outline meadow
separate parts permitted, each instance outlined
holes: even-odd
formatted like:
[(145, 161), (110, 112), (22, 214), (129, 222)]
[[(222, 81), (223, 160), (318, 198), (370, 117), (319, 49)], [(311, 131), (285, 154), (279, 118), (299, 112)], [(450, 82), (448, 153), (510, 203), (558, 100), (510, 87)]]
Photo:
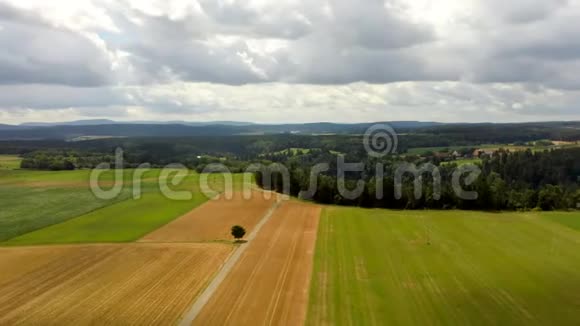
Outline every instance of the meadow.
[(119, 197), (109, 200), (96, 199), (89, 189), (81, 188), (74, 188), (44, 187), (40, 188), (26, 187), (0, 186), (0, 226), (0, 241), (2, 241), (61, 222), (127, 199), (129, 195), (129, 191), (123, 191)]
[[(141, 197), (132, 196), (137, 183), (132, 180), (134, 170), (122, 170), (123, 190), (120, 196), (109, 200), (101, 200), (94, 196), (89, 188), (88, 171), (46, 172), (38, 171), (8, 170), (0, 175), (0, 203), (3, 207), (0, 218), (4, 240), (0, 245), (0, 324), (140, 324), (177, 324), (186, 310), (205, 288), (233, 251), (240, 247), (232, 242), (229, 232), (232, 225), (240, 222), (251, 231), (250, 221), (258, 222), (274, 204), (274, 198), (268, 201), (257, 195), (248, 200), (239, 195), (230, 200), (223, 195), (200, 208), (196, 208), (224, 191), (224, 178), (218, 174), (208, 175), (187, 171), (181, 181), (162, 175), (160, 170), (152, 169), (141, 177)], [(193, 197), (180, 200), (168, 198), (159, 187), (160, 181), (166, 181), (169, 188), (175, 191), (187, 191)], [(177, 222), (177, 228), (169, 228), (173, 232), (165, 233), (162, 239), (142, 237), (172, 222)], [(240, 191), (245, 181), (242, 174), (235, 174), (233, 178), (234, 191)], [(113, 174), (110, 170), (104, 174), (100, 183), (105, 188), (112, 186)], [(205, 178), (211, 191), (202, 192), (200, 186)], [(186, 171), (173, 169), (172, 174)]]
[[(282, 206), (249, 246), (248, 253), (228, 278), (235, 286), (221, 286), (213, 304), (200, 317), (222, 318), (225, 314), (218, 312), (234, 298), (246, 298), (240, 302), (255, 308), (256, 300), (265, 300), (260, 309), (249, 314), (239, 311), (239, 318), (285, 319), (289, 310), (299, 320), (308, 307), (305, 319), (307, 325), (468, 325), (576, 325), (580, 309), (580, 217), (577, 212), (553, 212), (495, 213), (468, 211), (404, 211), (308, 205), (304, 207), (293, 201)], [(141, 176), (142, 197), (133, 198), (134, 170), (123, 170), (123, 190), (117, 198), (99, 200), (89, 190), (89, 170), (49, 172), (7, 169), (0, 171), (0, 257), (13, 271), (0, 278), (0, 292), (25, 296), (30, 308), (39, 304), (34, 291), (45, 278), (62, 277), (51, 283), (55, 297), (47, 293), (45, 303), (49, 308), (33, 309), (39, 321), (54, 306), (66, 316), (91, 316), (79, 312), (93, 310), (92, 299), (73, 309), (60, 302), (63, 297), (72, 302), (94, 290), (92, 279), (113, 279), (112, 283), (98, 294), (104, 296), (117, 287), (124, 289), (138, 269), (152, 268), (153, 272), (144, 273), (143, 285), (159, 278), (170, 290), (149, 293), (151, 297), (170, 298), (180, 288), (187, 297), (173, 310), (155, 317), (175, 321), (236, 247), (226, 242), (229, 226), (242, 220), (249, 232), (271, 206), (272, 202), (232, 201), (215, 201), (193, 210), (210, 199), (199, 190), (200, 174), (190, 171), (181, 182), (169, 185), (172, 190), (190, 190), (193, 195), (189, 200), (173, 200), (165, 197), (159, 188), (160, 169), (152, 169)], [(77, 283), (74, 273), (63, 274), (61, 264), (75, 265), (88, 257), (96, 261), (79, 269), (84, 278)], [(209, 184), (218, 192), (223, 189), (223, 179), (218, 174), (209, 176)], [(105, 188), (112, 186), (114, 170), (102, 174), (101, 185)], [(184, 287), (169, 274), (163, 279), (165, 268), (172, 269), (188, 284)], [(121, 278), (105, 272), (111, 262), (121, 270)], [(241, 189), (244, 175), (234, 175), (234, 189)], [(137, 302), (115, 313), (137, 312)], [(106, 319), (110, 306), (106, 304), (98, 318)], [(28, 318), (24, 309), (10, 318)], [(193, 269), (179, 262), (185, 254)], [(18, 280), (18, 286), (10, 287), (9, 276)], [(73, 246), (43, 246), (48, 244), (80, 244)], [(120, 292), (117, 304), (124, 301), (125, 292)], [(127, 318), (134, 321), (145, 316), (138, 314)], [(313, 223), (317, 220), (321, 208), (322, 212), (317, 229)], [(144, 286), (126, 289), (137, 292)], [(150, 263), (167, 258), (167, 263)], [(74, 284), (63, 290), (61, 284)], [(313, 268), (309, 268), (314, 250)], [(24, 273), (33, 269), (35, 274)]]
[[(142, 198), (133, 198), (133, 170), (123, 170), (123, 189), (119, 195), (111, 199), (98, 199), (89, 188), (89, 170), (49, 172), (44, 171), (8, 170), (0, 172), (0, 237), (1, 245), (21, 245), (63, 243), (109, 242), (126, 242), (133, 241), (176, 218), (203, 203), (208, 199), (199, 189), (200, 174), (192, 172), (176, 185), (169, 185), (175, 191), (190, 190), (193, 196), (187, 200), (172, 200), (165, 197), (159, 188), (158, 181), (161, 171), (155, 168), (144, 173), (141, 179)], [(111, 188), (114, 176), (114, 171), (105, 171), (99, 180), (104, 189)], [(216, 175), (211, 175), (208, 182), (219, 191), (223, 185), (222, 177)], [(239, 174), (235, 179), (236, 184), (240, 184), (242, 178)]]
[[(116, 198), (108, 200), (102, 200), (95, 197), (88, 187), (89, 171), (36, 171), (16, 170), (7, 168), (0, 170), (0, 224), (0, 241), (6, 240), (13, 237), (70, 219), (117, 202), (127, 199), (129, 192), (125, 190)], [(110, 174), (104, 174), (103, 180), (110, 179)]]
[(0, 170), (11, 170), (16, 169), (20, 167), (21, 158), (15, 155), (0, 155)]
[(505, 149), (513, 152), (518, 151), (524, 151), (529, 149), (533, 152), (541, 152), (546, 150), (566, 148), (572, 148), (579, 147), (580, 144), (571, 142), (561, 142), (555, 141), (553, 145), (525, 145), (503, 144), (488, 144), (472, 145), (429, 147), (417, 147), (408, 149), (406, 154), (411, 155), (424, 155), (428, 153), (446, 151), (450, 151), (450, 152), (462, 150), (466, 148), (470, 148), (494, 150)]
[(461, 158), (453, 161), (440, 162), (441, 166), (443, 166), (453, 164), (457, 164), (458, 166), (465, 165), (477, 165), (482, 163), (482, 160), (478, 158), (473, 158), (469, 159), (465, 158)]
[(329, 207), (321, 215), (311, 288), (307, 324), (362, 325), (577, 325), (580, 312), (580, 235), (578, 229), (579, 213), (496, 213), (453, 211), (395, 211)]

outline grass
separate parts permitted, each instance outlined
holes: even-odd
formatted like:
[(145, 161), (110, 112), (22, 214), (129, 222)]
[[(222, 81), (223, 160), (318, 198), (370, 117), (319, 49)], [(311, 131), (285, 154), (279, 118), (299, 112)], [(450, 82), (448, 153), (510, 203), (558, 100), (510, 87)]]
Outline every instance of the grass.
[(3, 244), (8, 245), (20, 245), (66, 243), (123, 242), (130, 242), (135, 240), (178, 217), (207, 200), (201, 193), (197, 192), (190, 201), (174, 201), (165, 197), (160, 193), (145, 193), (142, 198), (137, 200), (128, 200), (97, 210), (62, 223), (50, 226), (12, 239)]
[(68, 220), (75, 217), (129, 198), (129, 192), (125, 191), (117, 198), (109, 200), (98, 200), (88, 189), (70, 188), (46, 188), (12, 187), (0, 186), (0, 231), (0, 241), (2, 241), (55, 224)]
[[(91, 170), (56, 171), (21, 170), (10, 171), (6, 170), (0, 170), (0, 185), (9, 185), (20, 186), (29, 183), (76, 183), (81, 186), (88, 185), (90, 180)], [(113, 170), (103, 170), (102, 174), (99, 177), (99, 181), (113, 181), (116, 177), (116, 172)], [(124, 170), (121, 170), (121, 176), (124, 182), (132, 182), (135, 169), (128, 169)], [(152, 179), (157, 177), (161, 174), (161, 169), (151, 169), (143, 174), (142, 179)]]
[(580, 231), (580, 213), (573, 214), (561, 212), (547, 212), (542, 214), (543, 217), (549, 220), (579, 231)]
[(429, 152), (439, 152), (444, 150), (448, 150), (452, 152), (456, 150), (460, 150), (469, 147), (467, 146), (448, 146), (446, 147), (422, 147), (412, 148), (408, 149), (406, 153), (404, 154), (411, 155), (423, 155)]
[(458, 151), (466, 148), (483, 149), (497, 150), (502, 149), (513, 151), (524, 151), (529, 149), (533, 152), (541, 152), (546, 150), (562, 148), (572, 148), (579, 147), (580, 144), (574, 143), (565, 144), (549, 146), (539, 145), (524, 145), (502, 144), (491, 144), (469, 145), (459, 146), (425, 147), (410, 148), (405, 154), (412, 155), (424, 155), (429, 152), (433, 152), (450, 151), (448, 152)]
[[(52, 225), (60, 223), (112, 204), (126, 200), (130, 197), (131, 187), (126, 187), (117, 197), (110, 199), (99, 199), (94, 196), (89, 187), (89, 177), (90, 171), (86, 170), (72, 171), (57, 171), (0, 170), (0, 242), (8, 239)], [(102, 181), (111, 181), (113, 177), (113, 172), (105, 172), (102, 177)], [(153, 170), (144, 175), (145, 179), (158, 175), (160, 170)], [(124, 180), (131, 180), (132, 170), (124, 170)], [(143, 188), (146, 192), (152, 189), (152, 183), (144, 182)]]
[(281, 154), (285, 155), (294, 156), (299, 155), (297, 154), (302, 153), (307, 154), (312, 150), (308, 148), (289, 148), (278, 151), (270, 153), (271, 154), (275, 155), (277, 154)]
[[(89, 171), (65, 171), (57, 172), (17, 170), (0, 170), (0, 242), (5, 240), (55, 224), (65, 221), (70, 219), (127, 199), (130, 192), (127, 188), (116, 198), (106, 200), (95, 198), (88, 186)], [(105, 174), (103, 179), (111, 179), (112, 173)]]
[(396, 211), (330, 207), (324, 210), (319, 229), (314, 270), (311, 286), (307, 324), (362, 325), (578, 325), (580, 306), (580, 232), (552, 221), (579, 218), (578, 214), (506, 213), (497, 214), (491, 213), (452, 211)]
[(18, 169), (20, 168), (20, 164), (22, 160), (23, 159), (18, 156), (14, 155), (0, 155), (0, 170), (11, 170)]
[(442, 162), (441, 165), (457, 164), (458, 166), (470, 164), (474, 165), (481, 164), (482, 162), (482, 160), (478, 158), (466, 159), (463, 158), (452, 161)]
[[(142, 199), (133, 199), (131, 195), (133, 187), (131, 182), (126, 183), (120, 196), (109, 200), (97, 199), (88, 188), (88, 171), (47, 172), (35, 171), (14, 171), (3, 176), (0, 182), (0, 241), (4, 241), (1, 245), (26, 245), (68, 243), (114, 242), (127, 242), (135, 240), (208, 200), (199, 189), (200, 174), (190, 173), (181, 183), (174, 185), (169, 182), (170, 188), (176, 191), (190, 190), (194, 196), (189, 200), (173, 200), (165, 197), (159, 189), (156, 178), (160, 176), (161, 170), (151, 170), (143, 176)], [(213, 190), (220, 191), (223, 187), (222, 178), (218, 175), (210, 175), (209, 182)], [(239, 188), (242, 182), (242, 175), (237, 173), (234, 177), (234, 187)], [(132, 170), (124, 170), (124, 180), (128, 181), (132, 179)], [(113, 173), (105, 173), (102, 180), (113, 180)]]

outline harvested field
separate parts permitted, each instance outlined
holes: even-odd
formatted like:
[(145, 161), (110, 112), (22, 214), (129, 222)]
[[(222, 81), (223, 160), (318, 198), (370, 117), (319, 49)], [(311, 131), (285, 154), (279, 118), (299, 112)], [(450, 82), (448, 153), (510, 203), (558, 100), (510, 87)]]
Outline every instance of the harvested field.
[(305, 320), (316, 233), (320, 211), (318, 206), (296, 202), (284, 202), (260, 231), (255, 239), (249, 243), (248, 247), (238, 262), (194, 321), (194, 325), (302, 325)]
[(250, 199), (244, 199), (241, 192), (236, 192), (231, 200), (222, 195), (215, 200), (211, 200), (168, 224), (156, 230), (142, 238), (140, 242), (194, 242), (231, 239), (230, 228), (236, 224), (244, 226), (248, 234), (274, 204), (276, 196), (273, 193), (270, 199), (265, 199), (262, 191), (253, 191)]
[(224, 244), (102, 244), (98, 245), (52, 246), (0, 249), (0, 325), (26, 324), (55, 325), (117, 324), (130, 325), (166, 325), (176, 323), (185, 311), (232, 251), (233, 246)]

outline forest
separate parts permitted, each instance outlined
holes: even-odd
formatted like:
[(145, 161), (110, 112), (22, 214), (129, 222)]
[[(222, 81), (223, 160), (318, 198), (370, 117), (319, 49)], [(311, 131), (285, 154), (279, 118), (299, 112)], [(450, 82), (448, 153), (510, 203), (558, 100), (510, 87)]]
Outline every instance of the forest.
[[(478, 194), (476, 199), (462, 199), (458, 197), (452, 186), (453, 173), (460, 167), (456, 164), (439, 164), (415, 157), (407, 157), (405, 161), (400, 158), (391, 158), (380, 161), (370, 159), (363, 162), (363, 171), (346, 173), (339, 171), (339, 164), (328, 155), (307, 154), (297, 159), (292, 159), (283, 164), (288, 168), (290, 179), (290, 195), (297, 196), (309, 189), (311, 174), (311, 166), (320, 163), (331, 162), (329, 170), (317, 176), (317, 190), (309, 199), (319, 203), (367, 207), (402, 209), (439, 209), (502, 210), (553, 210), (576, 209), (580, 199), (580, 189), (578, 181), (580, 174), (580, 148), (533, 153), (529, 150), (520, 152), (512, 152), (501, 150), (491, 157), (485, 157), (477, 166), (481, 172), (475, 181), (468, 185), (462, 184), (465, 191), (474, 191)], [(414, 176), (411, 172), (403, 175), (401, 182), (401, 191), (398, 197), (395, 192), (397, 169), (402, 162), (414, 164), (419, 167), (426, 164), (433, 164), (440, 173), (441, 181), (439, 195), (435, 196), (434, 182), (428, 171), (423, 171), (420, 176), (422, 192), (419, 198), (415, 195)], [(258, 182), (261, 186), (281, 192), (285, 191), (282, 173), (273, 166), (256, 173)], [(363, 185), (361, 194), (354, 199), (346, 198), (341, 193), (338, 188), (341, 181), (347, 189), (354, 190), (361, 181)], [(383, 177), (377, 180), (376, 165), (380, 162), (384, 168)], [(377, 192), (382, 192), (382, 196), (377, 196)], [(265, 182), (270, 178), (272, 183)]]
[[(579, 180), (580, 174), (580, 151), (578, 130), (562, 123), (551, 130), (549, 124), (521, 124), (519, 129), (509, 128), (505, 125), (485, 124), (468, 127), (461, 125), (424, 126), (407, 133), (398, 131), (397, 151), (379, 159), (368, 155), (363, 144), (363, 135), (351, 133), (315, 135), (287, 134), (220, 136), (156, 137), (138, 137), (69, 141), (56, 139), (8, 141), (0, 141), (0, 154), (19, 154), (22, 158), (21, 169), (58, 170), (91, 169), (103, 162), (118, 168), (134, 168), (146, 162), (157, 168), (176, 163), (201, 172), (210, 164), (220, 164), (233, 173), (246, 171), (249, 165), (259, 164), (263, 170), (256, 171), (257, 181), (263, 187), (283, 191), (283, 180), (279, 172), (267, 170), (275, 163), (281, 164), (288, 170), (290, 194), (321, 203), (353, 206), (413, 209), (532, 210), (576, 209), (580, 200)], [(477, 198), (465, 199), (458, 197), (452, 183), (456, 171), (464, 167), (468, 162), (481, 171), (473, 182), (465, 182), (466, 175), (459, 176), (464, 190), (477, 192)], [(312, 167), (322, 163), (328, 164), (327, 170), (314, 176), (317, 186), (317, 192), (304, 196), (311, 183)], [(358, 163), (363, 166), (361, 171), (341, 171), (338, 161)], [(397, 178), (397, 170), (406, 163), (419, 169), (418, 174), (406, 173)], [(348, 190), (363, 189), (355, 198), (341, 195), (340, 186)], [(568, 147), (555, 146), (552, 141), (575, 140), (575, 145)], [(116, 165), (114, 152), (119, 148), (123, 150), (123, 161), (121, 166)], [(441, 186), (433, 178), (425, 167), (436, 167)], [(417, 177), (421, 182), (421, 195), (417, 197), (415, 188)], [(269, 186), (263, 176), (271, 174), (275, 182)]]

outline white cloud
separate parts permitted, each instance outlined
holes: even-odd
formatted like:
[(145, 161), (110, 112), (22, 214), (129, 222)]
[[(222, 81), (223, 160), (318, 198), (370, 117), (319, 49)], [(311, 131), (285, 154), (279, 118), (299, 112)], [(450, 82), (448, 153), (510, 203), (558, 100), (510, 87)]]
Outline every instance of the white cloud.
[[(578, 113), (576, 105), (580, 100), (580, 91), (575, 91), (525, 87), (521, 85), (493, 84), (482, 85), (457, 82), (404, 82), (379, 85), (364, 83), (340, 85), (318, 85), (271, 83), (251, 84), (239, 86), (205, 83), (174, 82), (154, 85), (118, 87), (114, 89), (102, 88), (83, 88), (79, 93), (72, 87), (18, 86), (0, 86), (0, 110), (4, 117), (11, 116), (8, 122), (23, 122), (34, 117), (35, 111), (43, 121), (57, 121), (86, 118), (105, 117), (121, 120), (181, 120), (196, 121), (229, 120), (251, 121), (264, 123), (329, 121), (336, 122), (357, 122), (385, 120), (414, 120), (455, 122), (470, 121), (474, 122), (491, 121), (503, 122), (577, 119)], [(35, 91), (38, 96), (19, 105), (9, 105), (19, 101), (20, 95)]]
[(577, 36), (577, 22), (580, 17), (580, 0), (437, 0), (370, 0), (363, 3), (353, 0), (282, 0), (278, 1), (158, 0), (153, 1), (115, 0), (0, 0), (0, 110), (3, 121), (22, 121), (29, 119), (67, 120), (71, 117), (115, 117), (122, 119), (250, 120), (264, 122), (309, 121), (429, 120), (448, 121), (498, 121), (580, 119), (580, 111), (576, 106), (580, 99), (580, 40)]

